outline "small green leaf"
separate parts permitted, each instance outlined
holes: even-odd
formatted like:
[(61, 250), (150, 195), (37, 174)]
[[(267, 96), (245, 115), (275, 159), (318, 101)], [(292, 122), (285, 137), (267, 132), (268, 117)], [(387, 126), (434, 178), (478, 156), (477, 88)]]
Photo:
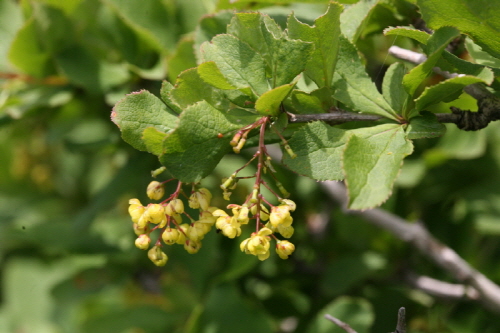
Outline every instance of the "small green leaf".
[(158, 130), (154, 127), (148, 127), (143, 131), (143, 135), (142, 139), (147, 149), (147, 151), (155, 155), (160, 156), (163, 152), (163, 141), (167, 134)]
[(355, 43), (362, 31), (366, 25), (370, 21), (370, 17), (372, 14), (379, 1), (380, 0), (366, 0), (364, 1), (360, 1), (353, 5), (348, 7), (342, 14), (340, 18), (341, 22), (342, 32), (351, 42)]
[(307, 114), (320, 113), (325, 113), (331, 108), (333, 104), (332, 93), (331, 89), (327, 87), (322, 87), (324, 88), (317, 89), (308, 93), (300, 90), (296, 90), (292, 91), (291, 99), (293, 107), (297, 113)]
[(227, 110), (229, 106), (229, 102), (225, 97), (223, 92), (202, 80), (198, 72), (197, 68), (192, 68), (183, 72), (179, 75), (174, 87), (170, 92), (171, 101), (178, 104), (181, 109), (184, 109), (188, 106), (204, 100), (215, 107), (222, 110)]
[(122, 100), (115, 105), (111, 117), (112, 121), (119, 127), (122, 133), (122, 138), (136, 149), (144, 151), (149, 151), (143, 140), (143, 133), (146, 128), (151, 127), (155, 127), (159, 132), (167, 133), (175, 128), (178, 120), (177, 115), (165, 105), (162, 101), (152, 94), (142, 89), (141, 91), (129, 94)]
[(435, 31), (433, 35), (429, 39), (427, 45), (426, 52), (428, 56), (427, 60), (412, 69), (403, 79), (403, 84), (408, 94), (413, 97), (417, 89), (432, 71), (434, 66), (435, 66), (445, 48), (453, 39), (459, 35), (459, 31), (457, 29), (450, 27), (444, 27)]
[(446, 131), (446, 126), (438, 121), (436, 117), (433, 113), (425, 111), (421, 111), (419, 116), (412, 118), (406, 130), (407, 138), (411, 140), (415, 139), (441, 137)]
[(250, 87), (256, 95), (260, 95), (269, 89), (266, 78), (265, 63), (262, 57), (246, 43), (231, 35), (227, 34), (223, 34), (215, 37), (210, 42), (206, 42), (201, 46), (203, 55), (205, 61), (213, 61), (217, 66), (230, 84), (240, 89), (244, 89)]
[(220, 71), (215, 62), (210, 61), (200, 64), (197, 68), (198, 74), (205, 82), (219, 89), (229, 90), (236, 89), (236, 87), (229, 83)]
[(500, 20), (500, 7), (496, 1), (484, 0), (443, 0), (439, 1), (433, 0), (418, 0), (417, 3), (420, 8), (423, 18), (427, 25), (432, 29), (436, 29), (448, 26), (454, 26), (464, 33), (468, 35), (487, 52), (497, 58), (500, 58)]
[(415, 110), (420, 111), (425, 109), (434, 104), (441, 102), (449, 102), (455, 100), (462, 92), (464, 87), (468, 85), (480, 82), (487, 83), (477, 77), (473, 76), (465, 76), (465, 75), (445, 80), (435, 85), (428, 87), (426, 87), (422, 94), (415, 101)]
[(413, 147), (411, 141), (407, 140), (402, 126), (398, 125), (382, 125), (377, 126), (381, 131), (368, 137), (363, 138), (353, 134), (348, 141), (343, 156), (343, 165), (349, 197), (349, 208), (362, 210), (372, 208), (381, 204), (389, 197), (392, 191), (393, 184), (401, 168), (404, 157), (412, 153)]
[[(160, 161), (174, 177), (183, 182), (198, 182), (212, 172), (220, 160), (231, 148), (228, 142), (232, 139), (229, 134), (244, 126), (255, 122), (260, 117), (249, 112), (236, 109), (226, 112), (221, 112), (204, 100), (186, 108), (179, 118), (179, 124), (175, 130), (166, 136), (163, 142), (163, 148), (164, 154), (160, 156)], [(222, 138), (218, 137), (219, 133), (224, 134)]]
[(406, 106), (409, 96), (404, 89), (402, 82), (403, 78), (406, 73), (406, 69), (403, 63), (394, 63), (387, 70), (383, 80), (383, 85), (382, 89), (384, 98), (391, 106), (395, 110), (400, 114), (402, 114)]
[(295, 17), (293, 12), (288, 19), (287, 28), (288, 34), (290, 38), (297, 39), (313, 43), (315, 48), (306, 67), (305, 73), (316, 83), (319, 88), (324, 87), (331, 87), (333, 75), (337, 60), (338, 49), (339, 45), (337, 41), (340, 35), (340, 14), (343, 9), (342, 5), (335, 3), (330, 3), (326, 13), (315, 20), (313, 26), (302, 23)]
[(384, 30), (384, 34), (387, 35), (394, 35), (403, 37), (407, 37), (415, 40), (424, 45), (426, 45), (431, 35), (426, 32), (409, 27), (391, 27)]
[(378, 91), (375, 85), (367, 74), (355, 47), (346, 38), (342, 37), (339, 40), (340, 47), (338, 60), (336, 70), (333, 81), (333, 85), (335, 89), (334, 98), (345, 104), (353, 110), (365, 113), (379, 115), (393, 119), (397, 119), (397, 114)]
[(255, 104), (255, 108), (260, 115), (264, 115), (277, 116), (281, 110), (279, 108), (284, 99), (288, 96), (294, 87), (295, 83), (291, 84), (287, 84), (273, 89), (268, 91), (259, 97)]

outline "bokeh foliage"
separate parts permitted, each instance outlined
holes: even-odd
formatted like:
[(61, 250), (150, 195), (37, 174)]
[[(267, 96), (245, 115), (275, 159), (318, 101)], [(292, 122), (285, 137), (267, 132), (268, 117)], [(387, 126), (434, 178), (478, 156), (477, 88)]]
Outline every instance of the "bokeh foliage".
[[(111, 106), (129, 92), (144, 89), (160, 93), (161, 80), (167, 78), (172, 84), (179, 73), (196, 65), (199, 55), (193, 45), (200, 45), (224, 29), (232, 15), (229, 10), (261, 10), (284, 26), (291, 11), (302, 22), (312, 23), (327, 8), (327, 1), (280, 2), (271, 1), (139, 0), (4, 0), (0, 2), (0, 234), (1, 284), (0, 331), (9, 332), (278, 332), (341, 332), (320, 315), (327, 312), (349, 323), (360, 332), (387, 332), (394, 328), (398, 307), (406, 306), (409, 332), (498, 332), (500, 327), (497, 317), (471, 302), (444, 302), (408, 287), (401, 278), (409, 270), (452, 282), (456, 282), (401, 241), (359, 219), (343, 215), (322, 190), (320, 184), (283, 169), (281, 180), (297, 202), (295, 243), (298, 251), (286, 262), (274, 256), (264, 263), (240, 252), (238, 243), (212, 233), (206, 237), (202, 251), (193, 256), (173, 247), (167, 267), (155, 268), (135, 246), (126, 209), (129, 197), (144, 198), (151, 171), (159, 166), (155, 156), (135, 150), (121, 140), (119, 131), (110, 120)], [(483, 131), (465, 133), (449, 125), (443, 137), (415, 141), (415, 151), (404, 164), (393, 195), (382, 207), (412, 221), (421, 219), (432, 233), (496, 282), (500, 282), (500, 218), (500, 138), (498, 124), (492, 124)], [(384, 69), (396, 60), (387, 56), (387, 48), (393, 44), (417, 50), (420, 44), (408, 37), (381, 34), (389, 26), (408, 25), (420, 17), (416, 5), (420, 5), (425, 19), (439, 28), (443, 22), (432, 15), (436, 1), (363, 0), (342, 2), (347, 8), (340, 16), (344, 35), (357, 44), (373, 80), (381, 87)], [(227, 177), (247, 159), (229, 154), (203, 183), (216, 193), (221, 177)], [(477, 63), (498, 68), (498, 61), (468, 39), (464, 45)], [(452, 102), (429, 106), (428, 111), (447, 112), (450, 104), (465, 109), (477, 109), (473, 99), (464, 94)], [(498, 35), (485, 41), (486, 50), (496, 50)], [(233, 196), (246, 196), (243, 186)], [(445, 0), (466, 4), (472, 1)], [(218, 197), (217, 206), (225, 205)], [(439, 78), (431, 77), (431, 85)]]

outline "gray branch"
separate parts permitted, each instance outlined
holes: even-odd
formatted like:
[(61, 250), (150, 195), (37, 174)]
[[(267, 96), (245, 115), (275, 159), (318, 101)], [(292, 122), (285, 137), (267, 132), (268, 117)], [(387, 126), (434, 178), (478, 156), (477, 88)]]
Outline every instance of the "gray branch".
[(420, 290), (432, 296), (449, 300), (458, 300), (463, 299), (478, 300), (480, 295), (476, 289), (470, 286), (445, 282), (430, 277), (418, 275), (414, 273), (407, 273), (405, 279), (412, 287)]
[(393, 214), (378, 208), (361, 211), (351, 210), (347, 208), (347, 194), (345, 188), (342, 183), (336, 182), (323, 182), (322, 185), (329, 197), (340, 204), (344, 213), (358, 216), (375, 225), (388, 231), (401, 240), (410, 244), (416, 248), (424, 255), (433, 261), (438, 266), (447, 271), (457, 280), (465, 284), (473, 287), (477, 292), (477, 301), (484, 305), (484, 307), (495, 313), (500, 313), (500, 287), (493, 282), (481, 273), (472, 267), (453, 250), (440, 242), (431, 235), (422, 223), (411, 223)]

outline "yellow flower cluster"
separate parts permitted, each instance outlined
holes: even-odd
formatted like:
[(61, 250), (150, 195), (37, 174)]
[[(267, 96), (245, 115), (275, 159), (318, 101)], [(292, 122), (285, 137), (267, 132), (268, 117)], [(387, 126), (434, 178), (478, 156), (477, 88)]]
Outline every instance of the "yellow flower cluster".
[[(182, 244), (187, 252), (192, 254), (198, 252), (201, 247), (201, 241), (215, 223), (216, 219), (212, 213), (218, 209), (215, 207), (210, 207), (212, 196), (209, 190), (205, 188), (201, 188), (192, 193), (188, 201), (189, 207), (195, 209), (199, 209), (199, 219), (188, 224), (183, 222), (184, 208), (184, 203), (181, 199), (177, 198), (177, 191), (174, 196), (159, 204), (149, 204), (145, 206), (137, 199), (129, 199), (129, 211), (133, 224), (134, 231), (138, 237), (135, 241), (136, 247), (143, 250), (148, 250), (148, 257), (156, 266), (162, 266), (166, 264), (168, 257), (161, 249), (162, 245), (161, 240), (167, 245)], [(160, 200), (164, 194), (164, 189), (163, 184), (153, 181), (148, 185), (147, 192), (149, 199)], [(151, 232), (158, 229), (161, 229), (161, 235), (150, 250), (151, 240)]]
[[(193, 254), (198, 252), (202, 245), (202, 240), (214, 225), (225, 237), (234, 238), (241, 236), (242, 231), (241, 227), (249, 223), (251, 219), (255, 221), (257, 231), (252, 234), (240, 244), (240, 251), (257, 256), (261, 261), (267, 259), (270, 255), (271, 241), (273, 237), (276, 241), (276, 252), (280, 258), (285, 259), (294, 252), (295, 246), (288, 241), (279, 241), (275, 234), (279, 234), (285, 238), (290, 238), (295, 230), (292, 226), (293, 219), (290, 214), (296, 209), (295, 203), (288, 199), (280, 199), (280, 205), (274, 206), (261, 200), (251, 200), (253, 195), (242, 205), (231, 204), (226, 207), (232, 211), (231, 215), (220, 209), (210, 206), (212, 195), (208, 189), (202, 188), (192, 192), (188, 200), (189, 208), (200, 210), (198, 220), (194, 220), (184, 212), (184, 201), (178, 198), (183, 184), (179, 183), (177, 190), (167, 199), (160, 203), (151, 203), (145, 206), (137, 199), (129, 199), (129, 213), (133, 222), (133, 227), (137, 237), (135, 241), (136, 247), (142, 250), (148, 250), (148, 257), (156, 266), (162, 266), (167, 263), (168, 257), (162, 249), (163, 243), (167, 245), (181, 244), (188, 253)], [(160, 200), (164, 194), (164, 187), (162, 183), (154, 181), (148, 185), (147, 190), (148, 197), (155, 200)], [(156, 241), (151, 241), (151, 233), (156, 230), (160, 230), (160, 235)], [(184, 215), (190, 219), (190, 223), (183, 223)]]
[[(290, 214), (296, 207), (293, 201), (286, 199), (282, 199), (280, 205), (272, 207), (270, 215), (266, 206), (261, 204), (259, 210), (255, 203), (249, 208), (246, 204), (242, 205), (230, 204), (227, 208), (232, 210), (232, 216), (228, 215), (225, 211), (219, 209), (212, 212), (212, 215), (217, 218), (215, 225), (227, 238), (234, 238), (241, 235), (241, 226), (249, 223), (250, 218), (249, 213), (254, 217), (259, 216), (259, 223), (267, 221), (269, 222), (256, 232), (252, 233), (251, 237), (246, 239), (240, 244), (240, 248), (243, 252), (257, 256), (260, 260), (264, 260), (268, 258), (270, 254), (269, 250), (271, 237), (277, 238), (273, 234), (277, 232), (286, 238), (290, 238), (295, 230), (292, 226), (293, 219)], [(276, 251), (281, 259), (286, 259), (295, 249), (293, 244), (287, 241), (277, 241)]]

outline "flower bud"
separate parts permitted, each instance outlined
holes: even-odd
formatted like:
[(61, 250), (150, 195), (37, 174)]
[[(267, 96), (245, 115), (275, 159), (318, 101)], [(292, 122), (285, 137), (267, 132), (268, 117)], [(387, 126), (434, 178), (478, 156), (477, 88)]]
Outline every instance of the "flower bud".
[(145, 234), (149, 232), (149, 227), (147, 226), (142, 228), (136, 223), (133, 224), (134, 232), (137, 236), (138, 236)]
[(134, 223), (137, 223), (142, 215), (143, 215), (145, 211), (145, 207), (144, 207), (141, 205), (135, 204), (131, 204), (129, 207), (128, 211), (131, 218)]
[(161, 183), (157, 181), (154, 181), (150, 182), (147, 188), (147, 195), (150, 199), (155, 200), (160, 200), (163, 196), (165, 192), (164, 185)]
[(158, 204), (151, 204), (147, 206), (146, 211), (147, 215), (149, 216), (148, 220), (150, 223), (157, 224), (162, 224), (166, 223), (165, 209), (162, 205)]
[(135, 241), (135, 246), (140, 249), (143, 250), (147, 250), (149, 247), (151, 240), (148, 234), (141, 234)]
[(167, 169), (165, 168), (167, 167), (163, 166), (157, 169), (152, 171), (151, 173), (152, 177), (156, 178), (156, 177)]
[(167, 255), (163, 252), (159, 246), (153, 246), (148, 252), (148, 258), (157, 266), (164, 266), (166, 263), (168, 259)]
[(166, 228), (162, 234), (162, 238), (164, 242), (168, 245), (172, 245), (176, 243), (178, 240), (181, 234), (177, 229), (168, 227), (169, 228)]
[(286, 259), (294, 252), (295, 248), (294, 244), (291, 243), (291, 242), (284, 240), (286, 241), (278, 241), (277, 245), (276, 246), (276, 251), (280, 258), (282, 259)]
[(201, 242), (197, 241), (190, 240), (186, 240), (185, 244), (184, 242), (184, 247), (187, 252), (191, 254), (195, 254), (196, 253), (200, 250), (201, 246)]
[(165, 210), (166, 214), (172, 216), (184, 213), (184, 205), (182, 200), (180, 199), (174, 199), (170, 201), (165, 208)]

